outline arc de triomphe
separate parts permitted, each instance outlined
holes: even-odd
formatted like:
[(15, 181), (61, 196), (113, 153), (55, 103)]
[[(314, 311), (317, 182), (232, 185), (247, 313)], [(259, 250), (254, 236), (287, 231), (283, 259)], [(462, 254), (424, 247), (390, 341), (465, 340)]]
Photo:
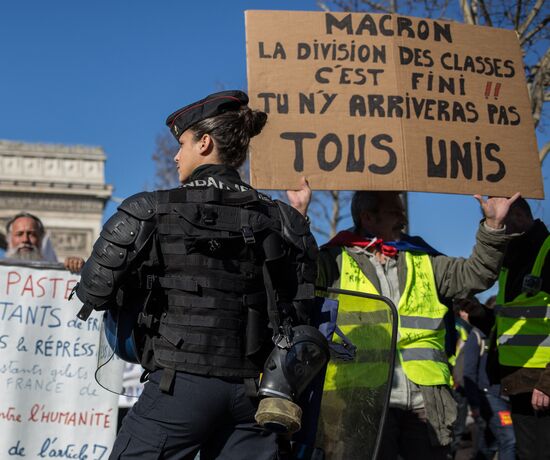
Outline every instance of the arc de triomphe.
[(101, 229), (103, 210), (112, 193), (112, 186), (105, 184), (104, 169), (106, 157), (103, 150), (97, 147), (26, 143), (0, 140), (0, 246), (5, 248), (5, 225), (10, 218), (19, 212), (24, 211), (37, 215), (43, 222), (49, 234), (55, 250), (60, 261), (67, 256), (79, 256), (87, 258)]

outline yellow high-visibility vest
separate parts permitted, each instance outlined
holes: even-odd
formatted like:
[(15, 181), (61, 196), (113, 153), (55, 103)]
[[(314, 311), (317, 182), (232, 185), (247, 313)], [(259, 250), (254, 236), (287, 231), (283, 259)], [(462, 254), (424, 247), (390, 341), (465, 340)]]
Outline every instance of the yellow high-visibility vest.
[[(445, 333), (444, 316), (449, 309), (439, 301), (431, 262), (427, 254), (411, 252), (405, 252), (407, 271), (406, 285), (398, 306), (399, 318), (399, 338), (397, 344), (398, 356), (406, 376), (415, 383), (422, 385), (431, 385), (450, 384), (450, 372), (444, 347)], [(340, 287), (342, 289), (380, 295), (350, 255), (343, 248)], [(362, 313), (376, 314), (376, 304), (363, 305), (354, 298), (348, 299), (340, 294), (337, 324), (345, 334), (359, 327), (353, 320), (353, 316)], [(363, 335), (363, 348), (367, 350), (375, 344), (377, 339), (376, 335), (369, 337), (367, 330), (354, 336)], [(364, 370), (368, 382), (373, 383), (381, 378), (366, 365)], [(334, 372), (329, 366), (326, 377), (330, 377), (329, 371)], [(350, 372), (357, 373), (357, 369), (350, 368)], [(359, 381), (354, 374), (353, 381)], [(388, 309), (379, 305), (378, 309)], [(386, 334), (390, 333), (388, 324)]]
[[(324, 387), (324, 391), (364, 388), (372, 389), (382, 386), (388, 382), (390, 366), (389, 352), (391, 348), (392, 323), (391, 312), (386, 303), (380, 300), (341, 294), (337, 295), (338, 304), (337, 327), (356, 348), (355, 359), (348, 361), (330, 359), (326, 370)], [(365, 293), (373, 292), (365, 287), (364, 283), (371, 284), (366, 278), (361, 279), (356, 272), (357, 264), (345, 253), (342, 266), (340, 288)], [(335, 333), (332, 341), (343, 345), (343, 340)], [(350, 260), (354, 264), (350, 268)]]
[[(541, 290), (537, 294), (529, 296), (525, 293), (520, 294), (510, 302), (505, 303), (505, 291), (508, 274), (508, 269), (502, 268), (499, 278), (499, 289), (496, 301), (496, 317), (498, 354), (500, 363), (508, 366), (532, 368), (545, 368), (550, 361), (550, 294)], [(540, 277), (550, 246), (550, 235), (545, 241), (540, 249), (530, 274), (535, 277)]]

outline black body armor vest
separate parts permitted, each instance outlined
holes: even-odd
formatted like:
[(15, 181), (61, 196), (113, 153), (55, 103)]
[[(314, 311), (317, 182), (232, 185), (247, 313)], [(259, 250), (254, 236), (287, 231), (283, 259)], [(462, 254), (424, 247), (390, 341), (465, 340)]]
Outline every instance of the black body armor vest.
[[(275, 334), (268, 313), (268, 298), (264, 281), (267, 260), (279, 265), (283, 272), (275, 274), (273, 282), (277, 287), (277, 296), (289, 305), (299, 297), (303, 303), (309, 295), (313, 299), (313, 288), (304, 296), (303, 285), (313, 286), (315, 280), (314, 257), (309, 264), (310, 273), (301, 266), (308, 257), (284, 239), (284, 223), (280, 208), (284, 205), (287, 213), (293, 214), (286, 205), (279, 203), (241, 183), (228, 184), (213, 175), (173, 190), (156, 192), (157, 204), (157, 229), (158, 255), (161, 275), (156, 280), (155, 289), (160, 292), (151, 324), (156, 324), (155, 333), (148, 341), (142, 361), (149, 355), (156, 367), (205, 375), (224, 377), (258, 377), (273, 346), (272, 338)], [(293, 316), (292, 323), (307, 322), (306, 314), (289, 311), (282, 315)], [(301, 252), (302, 262), (296, 261), (298, 252)], [(310, 244), (316, 244), (311, 236)], [(305, 271), (307, 280), (302, 277)]]
[[(160, 258), (163, 276), (159, 277), (157, 288), (162, 290), (161, 298), (166, 303), (158, 320), (158, 336), (151, 339), (155, 365), (205, 375), (251, 377), (259, 374), (266, 356), (259, 351), (270, 342), (271, 334), (268, 329), (268, 320), (262, 270), (264, 260), (262, 246), (265, 237), (280, 227), (277, 206), (271, 202), (262, 202), (255, 191), (243, 192), (228, 192), (213, 188), (199, 190), (183, 188), (164, 192), (157, 192), (157, 230)], [(262, 342), (247, 350), (246, 336), (257, 336)], [(246, 332), (252, 324), (260, 330)], [(233, 199), (242, 203), (228, 204)]]
[(272, 338), (288, 325), (308, 324), (313, 299), (316, 270), (317, 245), (303, 216), (286, 204), (272, 200), (241, 182), (236, 170), (222, 165), (208, 165), (197, 169), (186, 184), (176, 189), (139, 194), (124, 201), (116, 213), (106, 224), (90, 258), (86, 263), (76, 293), (84, 304), (79, 317), (86, 318), (92, 310), (117, 309), (139, 312), (134, 332), (142, 366), (149, 371), (163, 368), (164, 389), (168, 388), (176, 370), (203, 375), (246, 378), (258, 376), (273, 346)]

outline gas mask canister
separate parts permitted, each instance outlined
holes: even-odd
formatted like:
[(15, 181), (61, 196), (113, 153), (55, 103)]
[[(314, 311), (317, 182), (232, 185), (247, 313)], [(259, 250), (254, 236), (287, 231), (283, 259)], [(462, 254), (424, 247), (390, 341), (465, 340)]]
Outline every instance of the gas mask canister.
[(256, 421), (267, 430), (279, 433), (293, 433), (299, 431), (301, 424), (302, 409), (296, 403), (301, 394), (315, 377), (324, 367), (328, 361), (330, 356), (327, 340), (319, 330), (311, 326), (303, 325), (290, 328), (289, 333), (279, 338), (274, 349), (269, 356), (266, 361), (258, 393), (261, 399), (255, 417)]

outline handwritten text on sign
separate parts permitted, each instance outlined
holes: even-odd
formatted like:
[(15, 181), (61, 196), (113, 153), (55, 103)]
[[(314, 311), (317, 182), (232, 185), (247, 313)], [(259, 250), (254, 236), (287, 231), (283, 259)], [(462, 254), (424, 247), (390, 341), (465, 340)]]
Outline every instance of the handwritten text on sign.
[(0, 458), (22, 457), (31, 458), (63, 458), (95, 460), (106, 459), (114, 439), (117, 414), (117, 397), (100, 388), (94, 380), (97, 357), (100, 323), (100, 317), (93, 315), (85, 322), (78, 321), (75, 315), (81, 305), (77, 299), (67, 300), (78, 279), (66, 271), (7, 266), (0, 266), (0, 404)]
[(509, 195), (519, 190), (526, 196), (542, 198), (543, 193), (537, 149), (519, 45), (514, 31), (391, 15), (269, 11), (248, 11), (246, 15), (249, 92), (252, 106), (269, 113), (268, 123), (263, 133), (254, 140), (251, 158), (251, 178), (254, 186), (265, 188), (290, 188), (296, 185), (300, 176), (306, 175), (314, 189), (384, 189)]

